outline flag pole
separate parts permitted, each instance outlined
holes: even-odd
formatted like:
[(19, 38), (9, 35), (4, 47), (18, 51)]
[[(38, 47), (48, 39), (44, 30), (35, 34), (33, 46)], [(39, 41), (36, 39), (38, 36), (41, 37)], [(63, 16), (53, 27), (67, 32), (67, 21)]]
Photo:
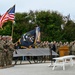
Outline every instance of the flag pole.
[(12, 39), (13, 41), (13, 33), (15, 21), (13, 21), (12, 26), (12, 34), (11, 32)]

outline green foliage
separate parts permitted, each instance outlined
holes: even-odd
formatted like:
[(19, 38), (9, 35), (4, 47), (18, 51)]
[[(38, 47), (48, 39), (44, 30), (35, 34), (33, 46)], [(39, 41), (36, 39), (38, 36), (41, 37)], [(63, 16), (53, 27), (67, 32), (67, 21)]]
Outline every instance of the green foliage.
[(38, 13), (37, 20), (41, 28), (41, 33), (42, 31), (41, 36), (42, 40), (45, 40), (43, 39), (50, 41), (56, 40), (57, 42), (59, 39), (60, 34), (61, 36), (61, 30), (60, 26), (63, 22), (62, 17), (61, 15), (55, 12), (46, 11), (48, 12), (44, 11), (42, 11)]
[[(18, 40), (22, 35), (23, 34), (33, 29), (34, 29), (34, 28), (37, 23), (40, 27), (41, 31), (41, 40), (44, 41), (55, 41), (53, 40), (60, 41), (71, 41), (75, 40), (75, 34), (74, 36), (75, 28), (75, 23), (73, 21), (69, 20), (65, 26), (64, 30), (61, 29), (61, 24), (64, 24), (63, 17), (61, 14), (55, 11), (34, 11), (36, 12), (31, 11), (28, 13), (16, 13), (15, 16), (15, 21), (13, 33), (13, 42), (19, 41)], [(9, 21), (7, 22), (3, 25), (3, 29), (0, 29), (0, 35), (11, 35), (12, 31), (12, 27), (13, 23)], [(36, 14), (36, 18), (35, 16)], [(29, 22), (30, 21), (32, 22)]]
[(64, 36), (66, 41), (74, 41), (75, 39), (75, 34), (74, 36), (75, 28), (75, 23), (74, 22), (70, 20), (71, 21), (68, 21), (65, 27), (64, 32), (65, 33)]
[(4, 24), (2, 29), (0, 29), (0, 35), (11, 35), (12, 30), (11, 32), (12, 22), (8, 21), (8, 22)]

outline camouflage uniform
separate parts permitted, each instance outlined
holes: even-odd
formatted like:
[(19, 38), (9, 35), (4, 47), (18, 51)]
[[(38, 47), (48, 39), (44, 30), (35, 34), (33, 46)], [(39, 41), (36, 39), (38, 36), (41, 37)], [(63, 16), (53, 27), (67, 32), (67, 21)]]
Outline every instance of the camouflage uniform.
[(4, 40), (3, 42), (0, 38), (0, 66), (3, 67), (4, 65), (4, 56), (3, 51), (4, 53), (4, 46), (3, 48)]
[(3, 51), (4, 58), (4, 62), (7, 67), (8, 63), (8, 49), (9, 45), (8, 47), (7, 43), (4, 43), (3, 48), (4, 46), (4, 53)]
[(13, 44), (10, 44), (8, 50), (8, 65), (12, 65), (12, 63), (13, 53), (15, 50)]
[(12, 41), (6, 41), (8, 42), (4, 45), (7, 46), (6, 50), (8, 51), (6, 52), (5, 53), (5, 59), (6, 65), (12, 65), (13, 52), (15, 49), (14, 50), (14, 46), (12, 42)]
[(4, 56), (4, 62), (6, 66), (9, 65), (13, 64), (12, 63), (12, 62), (13, 50), (12, 52), (13, 47), (12, 49), (11, 46), (13, 43), (11, 41), (7, 41), (7, 39), (3, 46), (4, 48), (4, 54), (3, 52)]
[(43, 48), (43, 42), (40, 43), (40, 48)]
[(75, 43), (73, 43), (72, 48), (72, 54), (75, 55)]

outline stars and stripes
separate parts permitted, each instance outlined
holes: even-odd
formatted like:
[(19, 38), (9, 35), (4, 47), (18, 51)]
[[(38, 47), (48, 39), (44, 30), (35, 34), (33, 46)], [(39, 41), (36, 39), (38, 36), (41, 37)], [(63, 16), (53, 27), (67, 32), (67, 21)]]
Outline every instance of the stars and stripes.
[(14, 21), (15, 17), (15, 5), (8, 10), (7, 11), (7, 12), (0, 17), (0, 28), (2, 28), (3, 24), (8, 21)]

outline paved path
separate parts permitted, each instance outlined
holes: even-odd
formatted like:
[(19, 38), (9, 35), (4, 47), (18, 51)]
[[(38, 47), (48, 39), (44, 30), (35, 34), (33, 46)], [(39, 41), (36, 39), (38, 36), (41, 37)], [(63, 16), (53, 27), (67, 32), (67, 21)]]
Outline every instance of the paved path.
[(0, 69), (0, 75), (75, 75), (75, 63), (73, 67), (72, 65), (72, 67), (68, 65), (66, 66), (66, 70), (64, 71), (63, 72), (62, 67), (56, 67), (54, 71), (53, 72), (52, 67), (47, 66), (51, 63), (40, 63), (38, 64), (29, 64), (19, 65), (15, 65), (15, 66), (10, 68)]

